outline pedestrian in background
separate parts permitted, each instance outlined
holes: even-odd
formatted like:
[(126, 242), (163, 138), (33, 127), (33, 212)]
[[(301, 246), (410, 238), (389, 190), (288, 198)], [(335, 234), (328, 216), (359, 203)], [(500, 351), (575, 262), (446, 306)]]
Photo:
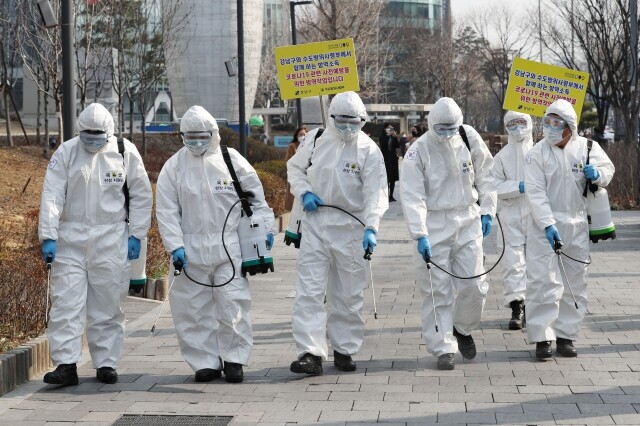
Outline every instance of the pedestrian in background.
[(388, 185), (388, 201), (393, 202), (397, 200), (393, 197), (395, 182), (399, 180), (399, 170), (397, 149), (400, 147), (399, 140), (396, 131), (392, 125), (388, 123), (384, 123), (383, 130), (379, 138), (379, 145), (384, 159)]
[[(300, 127), (296, 129), (293, 135), (293, 139), (289, 143), (287, 152), (286, 157), (286, 161), (293, 157), (303, 142), (308, 131), (306, 127)], [(289, 182), (287, 182), (287, 189), (285, 201), (285, 211), (291, 211), (293, 207), (294, 199), (295, 198), (291, 192)]]

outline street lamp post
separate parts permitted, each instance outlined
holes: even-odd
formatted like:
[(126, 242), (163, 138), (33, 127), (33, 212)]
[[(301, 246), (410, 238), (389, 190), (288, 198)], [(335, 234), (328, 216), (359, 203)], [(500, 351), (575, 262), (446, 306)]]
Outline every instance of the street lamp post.
[(247, 155), (245, 117), (245, 98), (244, 51), (243, 0), (237, 0), (237, 36), (238, 76), (239, 113), (240, 152), (246, 159)]
[[(292, 45), (297, 45), (296, 36), (295, 11), (295, 6), (300, 5), (304, 5), (314, 3), (309, 0), (302, 1), (298, 1), (290, 0), (290, 17), (291, 23), (292, 41)], [(302, 117), (301, 98), (296, 98), (297, 122), (297, 128), (302, 127), (303, 122)]]
[(63, 139), (66, 140), (73, 138), (75, 132), (76, 110), (76, 94), (74, 78), (73, 53), (73, 41), (74, 37), (73, 16), (74, 13), (72, 0), (63, 0), (61, 6), (61, 27), (62, 49), (63, 104)]

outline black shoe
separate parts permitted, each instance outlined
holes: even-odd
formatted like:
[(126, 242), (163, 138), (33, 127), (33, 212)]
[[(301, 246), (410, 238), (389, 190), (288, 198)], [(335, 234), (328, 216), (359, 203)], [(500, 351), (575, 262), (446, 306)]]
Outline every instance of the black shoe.
[(509, 323), (509, 330), (519, 330), (523, 328), (524, 310), (524, 300), (513, 300), (510, 304), (512, 311), (512, 315), (511, 319)]
[(205, 369), (200, 369), (195, 372), (195, 382), (209, 382), (213, 380), (221, 377), (221, 370), (207, 368)]
[(352, 359), (351, 355), (344, 355), (334, 350), (334, 365), (338, 370), (346, 372), (355, 371), (356, 369), (356, 363)]
[(118, 379), (118, 375), (115, 369), (108, 367), (101, 367), (96, 370), (96, 378), (101, 382), (107, 384), (115, 384)]
[(299, 373), (311, 375), (323, 375), (322, 363), (322, 359), (319, 355), (318, 357), (308, 353), (304, 353), (300, 359), (295, 361), (291, 363), (290, 367), (290, 371), (294, 373)]
[(225, 381), (231, 383), (239, 383), (243, 382), (243, 367), (241, 364), (229, 362), (224, 362), (224, 367)]
[(396, 200), (394, 197), (390, 196), (389, 197), (389, 202), (395, 202)]
[(564, 357), (577, 357), (577, 352), (571, 340), (562, 338), (557, 338), (556, 343), (556, 352)]
[(453, 333), (456, 338), (457, 338), (459, 350), (463, 357), (467, 359), (474, 359), (476, 355), (476, 348), (475, 343), (471, 335), (466, 336), (461, 334), (457, 331), (454, 326)]
[(536, 342), (536, 357), (541, 360), (544, 359), (553, 357), (552, 356), (552, 352), (551, 341), (544, 341), (540, 342)]
[(452, 353), (447, 353), (449, 354), (445, 354), (438, 356), (437, 365), (437, 369), (440, 370), (453, 370), (455, 367), (454, 358), (454, 354)]
[(78, 381), (77, 368), (75, 363), (71, 364), (62, 364), (58, 365), (55, 371), (46, 373), (43, 379), (44, 383), (51, 384), (66, 386), (78, 385)]

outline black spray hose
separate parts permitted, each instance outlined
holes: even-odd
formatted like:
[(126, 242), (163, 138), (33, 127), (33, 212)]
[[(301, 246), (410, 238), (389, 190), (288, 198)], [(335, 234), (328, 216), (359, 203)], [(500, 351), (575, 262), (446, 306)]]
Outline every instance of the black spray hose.
[(235, 269), (234, 263), (229, 253), (225, 243), (225, 238), (224, 238), (226, 226), (231, 213), (234, 207), (239, 203), (247, 199), (241, 198), (232, 205), (229, 210), (226, 216), (223, 224), (222, 233), (222, 241), (223, 247), (227, 256), (232, 267), (232, 277), (227, 281), (221, 284), (213, 284), (203, 283), (193, 279), (188, 275), (186, 266), (183, 270), (184, 274), (189, 280), (198, 285), (211, 288), (215, 288), (224, 286), (230, 283), (235, 277), (236, 270)]
[(461, 277), (454, 274), (444, 269), (440, 266), (431, 260), (431, 258), (429, 257), (424, 258), (428, 268), (430, 263), (431, 264), (442, 271), (451, 276), (458, 279), (465, 280), (478, 278), (485, 275), (490, 273), (500, 262), (505, 252), (505, 241), (504, 234), (500, 220), (499, 215), (495, 214), (500, 227), (503, 247), (499, 258), (495, 264), (488, 270), (483, 273), (476, 275), (468, 277)]
[(365, 223), (364, 223), (357, 217), (351, 213), (340, 207), (332, 205), (326, 204), (320, 204), (319, 207), (327, 207), (336, 209), (341, 211), (350, 216), (356, 220), (364, 227), (366, 227)]

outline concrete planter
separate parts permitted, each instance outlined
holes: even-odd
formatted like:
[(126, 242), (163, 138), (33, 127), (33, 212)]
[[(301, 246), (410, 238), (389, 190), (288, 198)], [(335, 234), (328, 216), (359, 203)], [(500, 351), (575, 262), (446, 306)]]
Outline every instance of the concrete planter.
[(53, 366), (50, 360), (48, 340), (46, 336), (40, 336), (12, 350), (0, 355), (0, 396), (4, 395), (24, 383), (48, 370)]

